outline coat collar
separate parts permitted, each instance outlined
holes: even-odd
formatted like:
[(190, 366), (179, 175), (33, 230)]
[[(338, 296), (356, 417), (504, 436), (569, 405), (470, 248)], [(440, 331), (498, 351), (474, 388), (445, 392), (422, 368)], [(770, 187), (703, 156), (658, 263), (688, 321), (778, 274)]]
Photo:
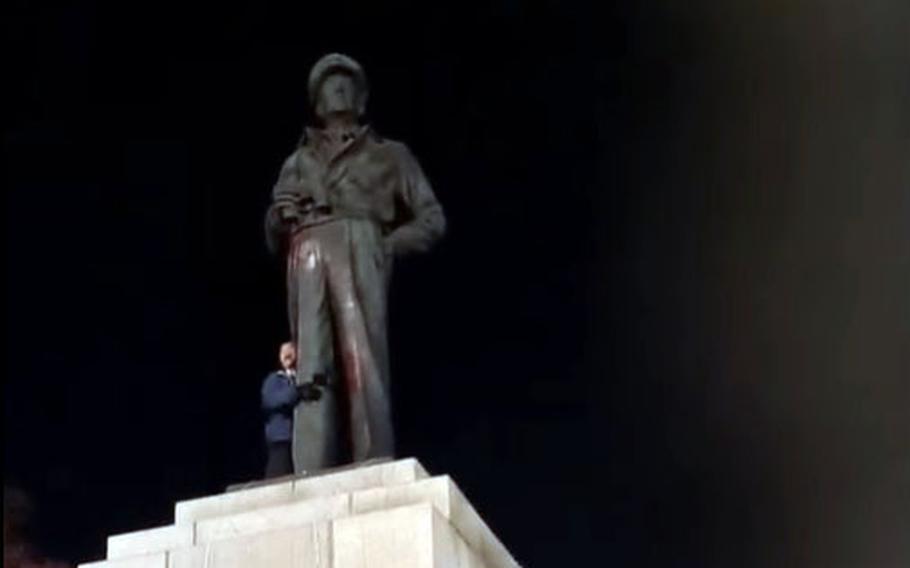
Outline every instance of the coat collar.
[[(342, 148), (350, 146), (364, 139), (373, 133), (372, 127), (368, 124), (356, 126), (344, 132), (342, 137), (347, 137), (347, 141), (343, 144)], [(331, 140), (324, 129), (320, 129), (308, 126), (305, 130), (305, 143), (312, 143), (318, 146), (323, 146), (331, 144)]]

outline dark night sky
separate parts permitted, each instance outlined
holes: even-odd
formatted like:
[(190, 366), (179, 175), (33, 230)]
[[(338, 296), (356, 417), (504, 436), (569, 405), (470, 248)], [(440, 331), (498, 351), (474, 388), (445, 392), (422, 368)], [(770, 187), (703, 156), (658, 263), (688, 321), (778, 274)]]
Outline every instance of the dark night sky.
[(7, 259), (4, 475), (34, 496), (38, 512), (38, 540), (49, 555), (75, 562), (101, 557), (106, 535), (169, 523), (174, 501), (204, 495), (259, 475), (264, 462), (257, 391), (285, 334), (282, 266), (263, 247), (262, 217), (275, 176), (307, 117), (305, 94), (308, 68), (325, 51), (343, 51), (363, 63), (371, 82), (370, 120), (382, 134), (406, 142), (419, 158), (450, 218), (450, 232), (434, 253), (400, 263), (392, 291), (393, 387), (401, 455), (416, 455), (432, 473), (450, 473), (524, 565), (749, 566), (896, 566), (910, 558), (910, 429), (906, 411), (910, 396), (910, 32), (907, 7), (850, 8), (846, 3), (620, 3), (595, 9), (560, 2), (463, 4), (371, 2), (347, 4), (27, 2), (17, 1), (3, 24), (14, 64), (4, 136)]

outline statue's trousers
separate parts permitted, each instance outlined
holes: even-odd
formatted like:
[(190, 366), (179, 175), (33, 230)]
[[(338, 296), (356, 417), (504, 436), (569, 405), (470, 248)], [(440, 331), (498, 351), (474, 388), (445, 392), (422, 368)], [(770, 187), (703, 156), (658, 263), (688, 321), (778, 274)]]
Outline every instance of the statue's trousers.
[[(329, 378), (329, 385), (320, 401), (299, 404), (295, 410), (293, 452), (296, 473), (328, 467), (337, 463), (344, 433), (350, 436), (349, 447), (354, 461), (394, 455), (394, 446), (389, 391), (389, 370), (386, 328), (387, 291), (391, 268), (391, 257), (387, 256), (379, 227), (371, 221), (355, 219), (336, 219), (302, 229), (294, 234), (288, 257), (288, 306), (291, 330), (298, 349), (297, 381), (309, 381), (316, 373), (325, 373)], [(349, 419), (347, 427), (340, 427), (340, 416)]]

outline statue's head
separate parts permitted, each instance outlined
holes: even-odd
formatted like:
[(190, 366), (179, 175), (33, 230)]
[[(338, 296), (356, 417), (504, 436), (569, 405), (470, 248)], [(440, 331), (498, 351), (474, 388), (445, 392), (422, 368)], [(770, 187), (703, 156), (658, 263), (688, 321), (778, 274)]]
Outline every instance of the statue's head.
[(321, 58), (313, 67), (309, 76), (309, 99), (316, 115), (321, 119), (333, 113), (352, 113), (358, 118), (364, 114), (368, 95), (368, 87), (365, 74), (361, 66), (353, 59), (343, 54), (333, 53)]

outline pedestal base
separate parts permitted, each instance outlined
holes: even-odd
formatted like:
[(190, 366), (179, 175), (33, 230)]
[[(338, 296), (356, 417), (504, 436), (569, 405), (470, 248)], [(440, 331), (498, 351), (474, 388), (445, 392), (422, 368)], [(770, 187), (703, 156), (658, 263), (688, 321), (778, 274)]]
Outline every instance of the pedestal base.
[(519, 566), (447, 475), (430, 477), (416, 459), (404, 459), (308, 476), (287, 478), (239, 490), (234, 485), (228, 493), (176, 503), (174, 525), (111, 536), (107, 542), (107, 560), (83, 564), (79, 568), (508, 568)]

